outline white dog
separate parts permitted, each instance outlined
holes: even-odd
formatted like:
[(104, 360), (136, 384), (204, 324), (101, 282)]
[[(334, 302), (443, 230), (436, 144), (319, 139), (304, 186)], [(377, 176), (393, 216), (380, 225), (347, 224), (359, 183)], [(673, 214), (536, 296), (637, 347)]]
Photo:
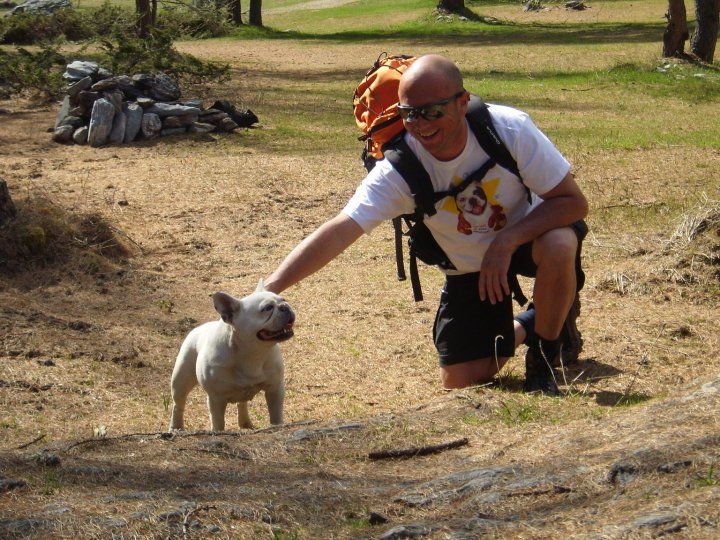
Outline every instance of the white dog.
[(215, 308), (223, 319), (206, 323), (191, 331), (183, 342), (174, 367), (171, 382), (172, 397), (174, 402), (169, 429), (182, 429), (184, 408), (189, 393), (198, 382), (207, 394), (212, 431), (217, 432), (224, 430), (227, 403), (238, 403), (238, 421), (240, 428), (252, 428), (246, 403), (262, 390), (264, 391), (271, 424), (283, 423), (284, 365), (278, 342), (292, 338), (295, 314), (283, 298), (266, 290), (261, 280), (254, 293), (239, 300), (221, 291), (212, 295)]

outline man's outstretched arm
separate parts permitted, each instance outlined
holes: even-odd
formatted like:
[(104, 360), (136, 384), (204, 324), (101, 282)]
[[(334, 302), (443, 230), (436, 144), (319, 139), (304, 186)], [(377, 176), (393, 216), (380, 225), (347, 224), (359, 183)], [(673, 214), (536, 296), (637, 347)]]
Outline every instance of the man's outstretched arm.
[(340, 254), (360, 237), (364, 231), (355, 221), (345, 214), (341, 213), (334, 218), (326, 222), (296, 246), (280, 265), (265, 281), (266, 289), (277, 294), (319, 270)]

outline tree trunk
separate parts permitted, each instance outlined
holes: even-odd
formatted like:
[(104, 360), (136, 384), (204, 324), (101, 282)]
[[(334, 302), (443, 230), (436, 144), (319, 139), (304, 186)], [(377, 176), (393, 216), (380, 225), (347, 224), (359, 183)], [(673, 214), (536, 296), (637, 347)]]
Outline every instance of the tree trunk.
[(242, 20), (241, 7), (241, 0), (231, 0), (230, 6), (231, 12), (231, 19), (233, 23), (238, 26), (243, 24)]
[(250, 0), (249, 20), (249, 24), (255, 26), (262, 27), (262, 16), (261, 14), (262, 0)]
[(689, 33), (687, 23), (686, 10), (684, 0), (669, 0), (668, 12), (665, 15), (668, 21), (668, 24), (663, 35), (663, 57), (682, 57), (684, 53), (685, 42), (689, 39)]
[(465, 5), (464, 0), (439, 0), (437, 7), (438, 10), (442, 10), (450, 12), (459, 13), (463, 13), (465, 10)]
[(701, 59), (707, 62), (712, 63), (718, 35), (718, 27), (720, 12), (720, 0), (696, 0), (696, 13), (697, 25), (691, 41), (691, 51)]
[(149, 28), (154, 24), (153, 15), (150, 3), (150, 0), (135, 0), (137, 16), (136, 26), (138, 34), (141, 38), (146, 38), (149, 33)]

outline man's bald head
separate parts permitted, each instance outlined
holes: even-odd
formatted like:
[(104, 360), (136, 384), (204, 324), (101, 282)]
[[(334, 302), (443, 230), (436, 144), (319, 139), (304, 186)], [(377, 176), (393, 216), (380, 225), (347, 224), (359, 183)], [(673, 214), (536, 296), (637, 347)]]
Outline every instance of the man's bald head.
[(454, 63), (445, 57), (434, 54), (420, 56), (407, 70), (400, 79), (400, 95), (412, 89), (423, 88), (428, 89), (432, 88), (450, 95), (463, 90), (463, 79), (460, 71)]

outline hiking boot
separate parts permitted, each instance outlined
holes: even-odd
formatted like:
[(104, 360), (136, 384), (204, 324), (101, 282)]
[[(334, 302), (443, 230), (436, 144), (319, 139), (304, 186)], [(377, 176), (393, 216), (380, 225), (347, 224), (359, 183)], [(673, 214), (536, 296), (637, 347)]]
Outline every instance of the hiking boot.
[[(580, 354), (583, 348), (583, 338), (577, 326), (576, 321), (580, 314), (581, 306), (579, 295), (577, 293), (560, 332), (560, 338), (562, 342), (562, 363), (566, 366), (577, 363)], [(553, 359), (552, 365), (557, 368), (560, 364), (560, 355)]]
[(556, 383), (552, 366), (554, 360), (559, 364), (559, 358), (562, 352), (558, 351), (556, 358), (550, 359), (546, 358), (540, 346), (539, 340), (535, 339), (533, 343), (528, 348), (525, 359), (526, 369), (526, 377), (523, 389), (526, 392), (540, 392), (545, 395), (552, 396), (559, 396), (561, 393)]

